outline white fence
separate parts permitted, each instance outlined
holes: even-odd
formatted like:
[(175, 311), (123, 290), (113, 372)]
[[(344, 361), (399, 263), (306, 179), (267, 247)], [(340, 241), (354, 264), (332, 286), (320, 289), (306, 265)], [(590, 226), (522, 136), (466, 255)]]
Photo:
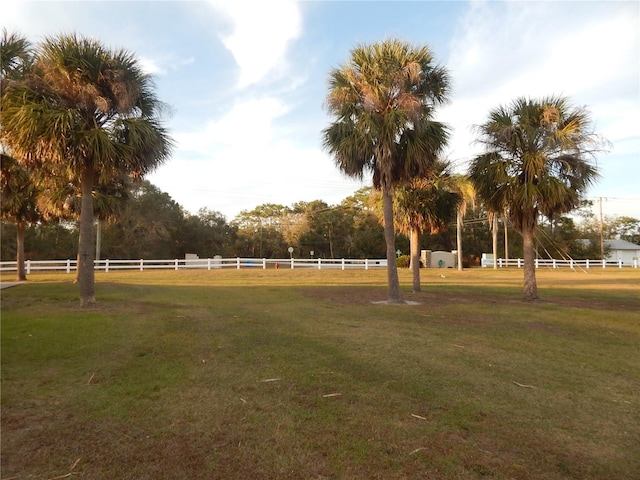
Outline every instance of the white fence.
[[(230, 269), (255, 268), (259, 269), (278, 268), (292, 269), (299, 268), (330, 269), (364, 269), (387, 268), (387, 259), (302, 259), (294, 258), (282, 259), (230, 258), (215, 258), (202, 259), (140, 260), (95, 260), (95, 270), (105, 272), (121, 270), (135, 270), (139, 271), (161, 269), (181, 270), (186, 269)], [(622, 261), (592, 260), (576, 260), (536, 259), (535, 264), (536, 268), (548, 268), (552, 269), (565, 268), (578, 269), (601, 268), (639, 268), (638, 260), (634, 259), (631, 265)], [(69, 273), (77, 269), (77, 260), (61, 260), (40, 261), (30, 260), (25, 261), (26, 274), (38, 271), (61, 271)], [(510, 267), (521, 268), (525, 265), (523, 259), (497, 259), (497, 268), (503, 268)], [(17, 272), (15, 261), (0, 262), (0, 272)], [(493, 268), (493, 261), (483, 259), (481, 266), (485, 268)]]
[[(386, 259), (301, 259), (294, 258), (284, 259), (228, 258), (221, 258), (198, 259), (148, 260), (98, 260), (94, 262), (96, 271), (136, 270), (169, 269), (175, 270), (190, 269), (211, 269), (233, 268), (237, 269), (246, 268), (274, 269), (283, 268), (293, 269), (298, 268), (333, 269), (361, 269), (386, 268), (387, 264)], [(24, 262), (27, 275), (36, 271), (62, 271), (69, 273), (77, 269), (77, 260), (65, 260), (40, 261), (28, 260)], [(17, 270), (15, 261), (0, 262), (0, 272), (13, 272)]]
[[(539, 258), (535, 260), (535, 268), (550, 268), (554, 269), (559, 268), (580, 268), (584, 269), (595, 268), (622, 268), (624, 267), (639, 268), (638, 260), (635, 258), (631, 264), (625, 263), (621, 260), (611, 261), (613, 260), (576, 260), (570, 259), (566, 260), (548, 259), (543, 259)], [(505, 259), (499, 258), (497, 261), (497, 268), (513, 267), (522, 268), (524, 265), (524, 259)], [(493, 259), (487, 259), (483, 258), (481, 266), (487, 268), (491, 268), (494, 266)]]

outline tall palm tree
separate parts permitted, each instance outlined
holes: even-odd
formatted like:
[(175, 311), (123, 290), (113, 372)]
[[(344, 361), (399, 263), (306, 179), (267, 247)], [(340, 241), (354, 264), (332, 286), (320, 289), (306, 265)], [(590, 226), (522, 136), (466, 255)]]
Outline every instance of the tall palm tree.
[(582, 194), (599, 176), (591, 160), (602, 143), (593, 132), (589, 112), (585, 109), (571, 106), (565, 98), (552, 96), (540, 99), (518, 98), (509, 105), (499, 107), (491, 111), (486, 122), (477, 127), (480, 136), (479, 142), (485, 146), (485, 153), (478, 156), (470, 163), (469, 174), (479, 196), (490, 211), (499, 212), (506, 210), (515, 229), (522, 235), (524, 254), (524, 297), (528, 300), (538, 299), (534, 259), (534, 232), (540, 215), (551, 216), (567, 212), (578, 206)]
[[(11, 156), (11, 152), (6, 142), (2, 141), (0, 154), (1, 218), (15, 223), (17, 235), (16, 242), (17, 281), (26, 281), (24, 241), (25, 233), (28, 224), (35, 222), (39, 219), (36, 203), (38, 195), (38, 189), (31, 174)], [(25, 76), (33, 62), (33, 54), (30, 42), (24, 37), (16, 33), (10, 34), (4, 28), (0, 40), (0, 96), (11, 85), (23, 81)]]
[(24, 239), (27, 226), (38, 221), (40, 217), (37, 207), (38, 189), (34, 180), (28, 171), (15, 161), (14, 157), (4, 154), (0, 154), (0, 190), (1, 194), (0, 205), (0, 219), (16, 223), (16, 268), (18, 281), (26, 281)]
[(35, 62), (22, 84), (8, 86), (3, 96), (3, 108), (0, 114), (3, 130), (2, 139), (8, 143), (12, 152), (21, 163), (33, 169), (48, 163), (56, 165), (56, 171), (62, 171), (73, 182), (81, 184), (80, 236), (78, 250), (78, 278), (81, 306), (89, 306), (95, 304), (93, 221), (94, 217), (93, 190), (99, 179), (108, 179), (121, 174), (140, 177), (151, 171), (169, 157), (172, 143), (167, 131), (160, 122), (163, 105), (155, 95), (152, 78), (143, 72), (137, 58), (131, 53), (122, 49), (113, 50), (105, 47), (98, 40), (80, 37), (74, 34), (64, 34), (54, 37), (47, 37), (36, 51)]
[(326, 100), (328, 111), (336, 119), (323, 132), (323, 143), (342, 172), (351, 177), (363, 178), (366, 173), (372, 174), (374, 187), (382, 191), (389, 290), (388, 299), (389, 303), (402, 303), (395, 256), (395, 239), (392, 198), (396, 186), (428, 173), (447, 140), (447, 128), (433, 119), (435, 107), (446, 101), (449, 88), (448, 72), (442, 67), (435, 65), (432, 53), (427, 46), (418, 47), (394, 38), (379, 43), (359, 45), (352, 50), (349, 62), (331, 71), (329, 77), (329, 90)]
[(420, 251), (419, 238), (420, 232), (427, 229), (433, 234), (446, 230), (447, 226), (454, 220), (457, 208), (461, 200), (461, 195), (456, 189), (451, 176), (447, 170), (448, 164), (439, 160), (434, 167), (435, 171), (427, 177), (415, 178), (408, 183), (396, 189), (393, 200), (395, 212), (395, 221), (397, 230), (409, 236), (410, 242), (413, 292), (421, 291), (420, 272)]
[(462, 231), (467, 208), (470, 204), (473, 207), (475, 203), (475, 190), (468, 176), (461, 174), (452, 175), (452, 179), (456, 189), (460, 195), (460, 201), (458, 205), (456, 220), (456, 236), (457, 258), (457, 265), (458, 271), (463, 271), (463, 266)]

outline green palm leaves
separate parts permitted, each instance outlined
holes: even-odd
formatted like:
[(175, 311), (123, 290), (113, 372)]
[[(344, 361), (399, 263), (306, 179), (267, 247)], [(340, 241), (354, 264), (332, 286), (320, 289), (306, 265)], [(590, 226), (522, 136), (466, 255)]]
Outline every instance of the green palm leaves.
[(327, 108), (336, 120), (324, 131), (324, 146), (334, 157), (337, 166), (347, 175), (361, 178), (367, 173), (373, 174), (374, 187), (390, 190), (394, 185), (428, 172), (433, 162), (446, 143), (448, 136), (446, 127), (433, 119), (434, 108), (446, 101), (449, 85), (448, 74), (444, 68), (433, 65), (433, 57), (428, 47), (415, 47), (397, 40), (389, 40), (377, 44), (357, 46), (351, 53), (350, 62), (330, 72), (329, 91), (326, 100)]
[(140, 177), (154, 169), (169, 157), (173, 144), (160, 118), (164, 107), (155, 94), (152, 79), (143, 72), (136, 57), (125, 50), (108, 49), (96, 40), (77, 36), (72, 34), (46, 38), (35, 52), (33, 63), (20, 81), (11, 83), (3, 92), (0, 118), (2, 125), (2, 141), (22, 164), (33, 169), (46, 168), (71, 183), (81, 185), (80, 232), (78, 263), (81, 304), (90, 305), (94, 303), (93, 245), (94, 191), (97, 184), (106, 185), (121, 177)]
[(478, 127), (479, 142), (485, 146), (485, 152), (474, 159), (469, 167), (469, 175), (478, 195), (490, 211), (497, 212), (506, 211), (515, 228), (522, 233), (525, 243), (525, 298), (537, 299), (533, 261), (533, 234), (539, 215), (544, 215), (550, 218), (569, 211), (578, 206), (581, 195), (598, 177), (597, 171), (591, 160), (600, 143), (598, 137), (593, 133), (589, 114), (585, 109), (572, 107), (563, 97), (548, 97), (537, 100), (522, 98), (517, 99), (509, 105), (496, 108), (490, 112), (488, 120)]
[(445, 69), (433, 64), (433, 55), (426, 46), (416, 47), (398, 40), (391, 39), (375, 44), (358, 46), (352, 50), (349, 62), (330, 72), (326, 106), (334, 121), (323, 132), (324, 146), (333, 157), (338, 168), (348, 176), (363, 178), (366, 173), (372, 175), (374, 187), (382, 191), (389, 280), (389, 302), (402, 302), (395, 263), (395, 240), (392, 202), (391, 197), (395, 187), (416, 177), (427, 176), (449, 137), (446, 127), (433, 119), (435, 108), (446, 100), (449, 87), (448, 73)]

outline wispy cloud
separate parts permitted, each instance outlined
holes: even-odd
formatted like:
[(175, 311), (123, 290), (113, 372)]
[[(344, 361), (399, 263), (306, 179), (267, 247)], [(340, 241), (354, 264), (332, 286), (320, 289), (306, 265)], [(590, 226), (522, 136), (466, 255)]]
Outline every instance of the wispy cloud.
[(442, 119), (455, 128), (450, 154), (453, 160), (467, 160), (478, 151), (472, 126), (482, 123), (491, 109), (521, 96), (536, 97), (551, 95), (565, 95), (577, 105), (587, 104), (597, 122), (597, 127), (603, 135), (618, 138), (640, 135), (640, 128), (635, 121), (620, 130), (620, 119), (629, 117), (630, 112), (638, 112), (639, 36), (639, 21), (636, 8), (630, 3), (613, 2), (604, 4), (590, 3), (577, 10), (569, 2), (472, 2), (467, 12), (459, 22), (456, 34), (452, 37), (447, 65), (455, 81), (453, 102), (442, 113)]
[(177, 59), (175, 58), (158, 58), (140, 57), (139, 61), (142, 68), (147, 74), (162, 76), (167, 75), (172, 70), (176, 70), (187, 65), (193, 64), (195, 61), (194, 57)]
[(230, 25), (230, 33), (220, 33), (221, 41), (231, 53), (240, 68), (239, 87), (245, 87), (263, 80), (268, 75), (274, 73), (281, 74), (286, 64), (285, 56), (289, 42), (300, 36), (302, 27), (302, 17), (296, 2), (288, 0), (256, 1), (231, 2), (222, 0), (210, 0), (213, 7), (228, 18)]
[(221, 118), (209, 121), (202, 129), (186, 133), (177, 134), (180, 149), (184, 151), (210, 155), (224, 153), (229, 154), (232, 149), (238, 154), (257, 153), (271, 148), (277, 135), (272, 123), (289, 110), (281, 101), (273, 97), (264, 98), (240, 100), (236, 102), (232, 109)]

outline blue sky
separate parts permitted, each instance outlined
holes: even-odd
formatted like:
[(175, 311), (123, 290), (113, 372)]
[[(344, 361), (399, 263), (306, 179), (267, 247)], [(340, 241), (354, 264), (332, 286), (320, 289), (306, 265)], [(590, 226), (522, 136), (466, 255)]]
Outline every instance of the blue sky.
[(323, 107), (329, 71), (348, 60), (351, 47), (394, 37), (431, 48), (437, 61), (449, 69), (453, 83), (451, 101), (435, 115), (454, 130), (447, 155), (458, 171), (464, 171), (469, 160), (480, 151), (474, 141), (473, 126), (483, 122), (489, 110), (521, 96), (563, 95), (592, 112), (596, 131), (610, 142), (609, 152), (598, 155), (597, 163), (603, 178), (589, 192), (589, 199), (602, 199), (604, 214), (640, 216), (640, 3), (636, 1), (583, 2), (577, 1), (500, 2), (496, 1), (294, 1), (205, 0), (199, 1), (121, 1), (99, 2), (14, 1), (3, 4), (0, 25), (38, 42), (45, 36), (68, 32), (95, 37), (111, 47), (122, 47), (137, 54), (145, 68), (155, 76), (159, 97), (173, 109), (166, 122), (177, 144), (172, 159), (147, 178), (193, 214), (202, 206), (223, 213), (230, 221), (242, 210), (249, 210), (263, 203), (290, 205), (298, 201), (324, 200), (334, 205), (368, 183), (343, 177), (321, 146), (321, 131), (331, 121)]

